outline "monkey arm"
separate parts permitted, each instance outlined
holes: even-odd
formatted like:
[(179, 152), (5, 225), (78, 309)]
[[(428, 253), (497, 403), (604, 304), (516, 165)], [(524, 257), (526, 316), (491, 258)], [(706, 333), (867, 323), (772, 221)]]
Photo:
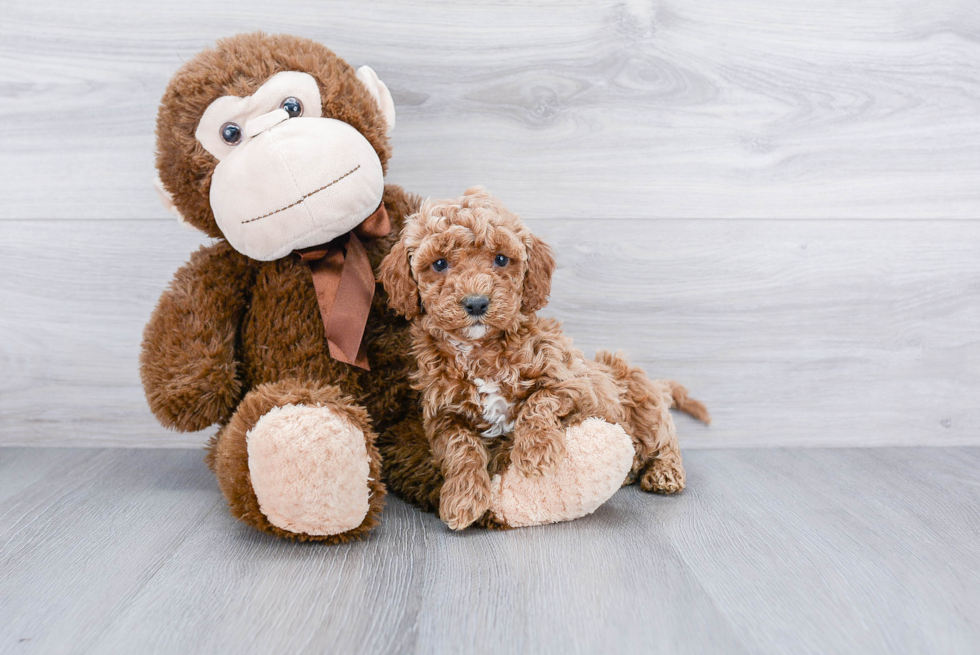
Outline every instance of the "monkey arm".
[(180, 270), (162, 295), (144, 331), (140, 363), (141, 376), (148, 403), (153, 413), (165, 427), (182, 431), (196, 431), (227, 420), (241, 399), (242, 389), (236, 358), (236, 339), (247, 304), (251, 277), (246, 259), (224, 242), (200, 248)]

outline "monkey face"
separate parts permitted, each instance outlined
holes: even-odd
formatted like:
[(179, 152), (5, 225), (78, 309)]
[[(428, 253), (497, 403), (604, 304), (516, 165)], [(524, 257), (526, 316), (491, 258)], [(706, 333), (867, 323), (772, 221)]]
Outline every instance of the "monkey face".
[(251, 97), (222, 96), (210, 104), (203, 115), (194, 136), (219, 161), (211, 179), (210, 202), (216, 223), (233, 248), (254, 259), (268, 261), (287, 256), (292, 250), (319, 245), (351, 230), (376, 210), (382, 199), (384, 188), (382, 163), (370, 142), (348, 123), (321, 116), (320, 90), (313, 76), (300, 72), (282, 72), (270, 77)]
[(172, 77), (160, 104), (156, 125), (158, 178), (155, 185), (165, 206), (181, 220), (215, 238), (224, 238), (236, 249), (250, 258), (267, 261), (286, 256), (291, 250), (322, 244), (350, 230), (379, 208), (383, 192), (383, 176), (391, 150), (388, 135), (394, 125), (394, 105), (387, 88), (367, 65), (356, 70), (320, 43), (295, 36), (252, 33), (227, 38), (191, 58)]

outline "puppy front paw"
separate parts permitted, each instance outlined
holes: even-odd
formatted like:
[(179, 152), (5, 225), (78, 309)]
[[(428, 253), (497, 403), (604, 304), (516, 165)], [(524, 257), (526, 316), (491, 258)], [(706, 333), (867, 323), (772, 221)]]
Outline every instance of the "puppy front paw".
[(538, 477), (552, 474), (564, 458), (566, 451), (563, 431), (559, 429), (555, 429), (542, 432), (521, 434), (515, 435), (515, 440), (511, 455), (511, 461), (517, 471), (526, 477)]
[(439, 516), (450, 529), (457, 531), (465, 529), (481, 518), (489, 508), (491, 499), (489, 477), (485, 474), (486, 480), (471, 480), (461, 476), (447, 479), (443, 485), (440, 496)]

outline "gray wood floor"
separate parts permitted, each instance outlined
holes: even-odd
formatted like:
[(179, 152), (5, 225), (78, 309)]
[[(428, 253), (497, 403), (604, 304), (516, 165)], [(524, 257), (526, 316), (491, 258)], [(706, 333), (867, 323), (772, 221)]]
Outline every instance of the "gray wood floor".
[(676, 498), (657, 497), (626, 488), (592, 516), (572, 523), (501, 533), (476, 530), (451, 535), (436, 519), (392, 498), (386, 506), (383, 526), (366, 542), (338, 547), (295, 544), (258, 534), (231, 519), (197, 450), (0, 448), (0, 653), (111, 652), (211, 653), (252, 652), (420, 653), (499, 652), (556, 653), (976, 653), (980, 647), (980, 448), (941, 448), (699, 450), (688, 453), (689, 490)]

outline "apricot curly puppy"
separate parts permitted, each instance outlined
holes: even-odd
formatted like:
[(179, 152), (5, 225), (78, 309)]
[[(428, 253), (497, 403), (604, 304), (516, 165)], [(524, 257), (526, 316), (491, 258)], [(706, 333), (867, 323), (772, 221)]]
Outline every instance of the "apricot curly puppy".
[(708, 423), (707, 409), (675, 381), (650, 381), (641, 369), (630, 366), (622, 355), (601, 351), (589, 362), (562, 332), (558, 321), (535, 315), (547, 302), (555, 263), (550, 248), (482, 188), (473, 187), (456, 201), (425, 201), (419, 212), (408, 219), (400, 239), (383, 261), (379, 272), (392, 308), (412, 320), (413, 351), (419, 362), (413, 385), (422, 392), (425, 430), (445, 479), (440, 498), (440, 517), (451, 529), (463, 529), (481, 518), (489, 507), (491, 494), (487, 440), (510, 439), (510, 461), (526, 477), (550, 474), (565, 455), (564, 428), (597, 416), (622, 426), (635, 444), (634, 464), (626, 483), (639, 479), (643, 490), (671, 494), (683, 490), (685, 475), (670, 410), (672, 405)]

